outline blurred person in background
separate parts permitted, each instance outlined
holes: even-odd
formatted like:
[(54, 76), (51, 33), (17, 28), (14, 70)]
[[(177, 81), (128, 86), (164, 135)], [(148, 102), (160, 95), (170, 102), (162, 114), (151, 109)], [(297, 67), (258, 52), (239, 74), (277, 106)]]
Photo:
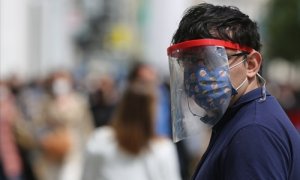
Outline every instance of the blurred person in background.
[[(163, 82), (159, 79), (159, 75), (157, 71), (149, 64), (144, 63), (140, 62), (136, 62), (132, 67), (128, 75), (128, 83), (133, 84), (136, 82), (143, 82), (153, 84), (154, 88), (154, 93), (158, 94), (157, 95), (156, 108), (157, 108), (156, 113), (155, 133), (160, 136), (171, 138), (172, 136), (171, 120), (170, 107), (170, 94), (169, 85), (167, 82)], [(189, 165), (192, 158), (188, 152), (187, 146), (184, 141), (176, 143), (178, 155), (181, 175), (183, 179), (189, 178)]]
[(155, 94), (153, 83), (139, 81), (129, 84), (123, 95), (116, 114), (113, 119), (111, 126), (105, 126), (100, 128), (95, 131), (89, 140), (86, 151), (84, 167), (84, 172), (82, 180), (100, 180), (104, 179), (111, 180), (126, 178), (132, 180), (163, 180), (170, 179), (175, 180), (180, 179), (176, 150), (172, 142), (167, 138), (155, 135), (155, 127), (156, 105), (157, 95)]
[(195, 171), (193, 179), (204, 179), (209, 180), (224, 179), (235, 180), (258, 179), (263, 180), (268, 179), (293, 180), (300, 179), (300, 136), (275, 98), (265, 90), (265, 81), (259, 73), (262, 62), (260, 51), (261, 45), (257, 25), (250, 18), (235, 7), (227, 6), (216, 6), (211, 4), (203, 3), (189, 8), (185, 13), (172, 40), (172, 44), (168, 49), (168, 53), (170, 66), (172, 95), (174, 119), (177, 139), (182, 139), (190, 135), (186, 128), (195, 128), (196, 122), (202, 122), (212, 127), (212, 133), (209, 145)]
[(16, 103), (14, 95), (11, 90), (9, 85), (12, 82), (7, 82), (0, 80), (0, 180), (34, 180), (35, 178), (29, 158), (28, 152), (34, 145), (33, 141), (33, 137), (25, 123), (21, 113)]
[(34, 79), (30, 80), (24, 84), (17, 97), (18, 106), (19, 106), (26, 120), (29, 124), (34, 122), (37, 117), (41, 111), (41, 103), (43, 102), (43, 98), (45, 98), (45, 92), (46, 94), (43, 84), (43, 79), (41, 78), (39, 79)]
[(92, 88), (90, 93), (89, 94), (89, 101), (90, 107), (93, 117), (95, 127), (100, 127), (104, 125), (107, 125), (111, 119), (115, 109), (115, 107), (118, 101), (118, 94), (117, 87), (113, 78), (107, 75), (104, 75), (99, 78), (96, 79), (91, 82), (93, 87), (90, 88)]
[(155, 94), (156, 93), (158, 97), (156, 103), (157, 101), (156, 108), (157, 108), (156, 113), (156, 117), (155, 132), (159, 135), (163, 136), (168, 137), (170, 138), (172, 134), (171, 131), (170, 110), (170, 97), (169, 92), (165, 84), (161, 83), (159, 77), (159, 76), (155, 69), (150, 65), (145, 63), (139, 62), (138, 62), (134, 64), (129, 72), (128, 77), (128, 83), (133, 84), (136, 82), (143, 82), (151, 84), (156, 88), (153, 89)]
[(300, 133), (300, 109), (299, 104), (300, 106), (300, 101), (299, 92), (297, 92), (296, 88), (292, 87), (294, 86), (288, 82), (284, 83), (286, 84), (277, 84), (278, 91), (277, 92), (276, 97), (277, 97), (279, 102), (282, 106), (285, 111), (289, 117), (291, 121)]
[(41, 110), (43, 99), (45, 95), (44, 88), (43, 89), (42, 79), (38, 79), (34, 80), (25, 79), (17, 73), (13, 73), (8, 79), (8, 83), (15, 101), (16, 108), (19, 110), (19, 120), (14, 122), (14, 130), (20, 153), (23, 161), (24, 175), (25, 179), (33, 180), (37, 178), (36, 174), (37, 174), (35, 166), (35, 156), (38, 151), (38, 145), (36, 139), (35, 133), (36, 127), (35, 121), (41, 114)]
[(40, 154), (36, 161), (37, 172), (39, 172), (39, 179), (44, 180), (73, 180), (80, 179), (82, 170), (83, 152), (87, 139), (93, 129), (93, 123), (86, 98), (73, 89), (73, 80), (71, 74), (67, 71), (56, 71), (48, 77), (45, 83), (45, 86), (48, 93), (41, 105), (42, 107), (41, 115), (36, 123), (36, 134), (40, 149)]

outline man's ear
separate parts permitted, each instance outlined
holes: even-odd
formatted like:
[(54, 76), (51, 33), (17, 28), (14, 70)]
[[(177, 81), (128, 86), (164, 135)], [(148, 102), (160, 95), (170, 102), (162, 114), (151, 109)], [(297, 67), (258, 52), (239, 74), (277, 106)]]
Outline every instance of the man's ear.
[(260, 53), (256, 51), (251, 52), (248, 56), (247, 65), (247, 77), (251, 79), (254, 78), (259, 71), (262, 63), (262, 57)]

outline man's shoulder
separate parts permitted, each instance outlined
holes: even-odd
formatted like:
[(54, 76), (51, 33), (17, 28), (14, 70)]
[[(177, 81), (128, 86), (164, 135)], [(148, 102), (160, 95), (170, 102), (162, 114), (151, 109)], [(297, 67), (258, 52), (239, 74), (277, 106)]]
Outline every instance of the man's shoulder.
[[(233, 118), (232, 127), (232, 131), (231, 138), (244, 138), (244, 140), (250, 141), (254, 138), (268, 140), (273, 141), (282, 145), (286, 148), (300, 147), (300, 136), (296, 129), (293, 125), (284, 111), (274, 96), (267, 96), (266, 100), (262, 101), (256, 100), (241, 108)], [(240, 136), (242, 132), (245, 135)], [(289, 142), (294, 141), (291, 143)]]
[[(297, 140), (299, 134), (277, 101), (273, 96), (267, 96), (266, 100), (262, 101), (258, 99), (255, 100), (241, 106), (237, 112), (230, 119), (227, 124), (222, 131), (226, 132), (226, 138), (230, 139), (237, 135), (243, 129), (245, 133), (247, 129), (251, 129), (253, 133), (255, 130), (261, 132), (256, 134), (254, 133), (253, 136), (259, 138), (258, 134), (265, 136), (274, 137), (280, 141), (287, 142), (295, 137)], [(245, 138), (247, 137), (252, 138), (251, 135), (243, 137)]]
[(283, 125), (283, 127), (292, 125), (288, 117), (274, 96), (267, 96), (265, 100), (256, 99), (249, 103), (241, 107), (237, 112), (233, 118), (234, 119), (239, 119), (236, 121), (236, 125), (241, 126), (240, 128), (247, 126), (251, 124), (256, 124), (260, 125), (269, 129), (273, 129), (274, 128), (278, 125)]

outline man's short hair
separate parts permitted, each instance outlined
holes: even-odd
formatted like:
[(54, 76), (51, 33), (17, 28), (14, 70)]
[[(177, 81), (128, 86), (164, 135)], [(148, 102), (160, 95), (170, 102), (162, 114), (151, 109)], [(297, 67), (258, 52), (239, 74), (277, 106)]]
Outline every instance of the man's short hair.
[(238, 8), (231, 6), (217, 6), (210, 4), (202, 3), (197, 5), (193, 6), (186, 11), (180, 23), (178, 28), (173, 37), (172, 42), (174, 44), (188, 40), (208, 38), (218, 39), (235, 42), (241, 45), (247, 46), (252, 48), (258, 51), (261, 49), (260, 36), (258, 32), (258, 28), (256, 22), (252, 21), (248, 16), (241, 12)]

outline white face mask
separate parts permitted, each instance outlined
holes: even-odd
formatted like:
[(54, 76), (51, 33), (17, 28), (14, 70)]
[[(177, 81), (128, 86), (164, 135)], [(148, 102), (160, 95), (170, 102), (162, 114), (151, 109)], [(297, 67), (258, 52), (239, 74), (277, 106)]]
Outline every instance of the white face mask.
[[(258, 78), (262, 81), (262, 96), (260, 100), (263, 101), (267, 100), (266, 99), (266, 80), (258, 73), (256, 74)], [(244, 59), (240, 62), (230, 67), (229, 66), (229, 70), (234, 68), (247, 60), (247, 58)], [(237, 93), (238, 89), (239, 89), (246, 83), (247, 79), (247, 76), (244, 81), (236, 88), (234, 88), (236, 91)]]
[(229, 66), (229, 70), (233, 69), (234, 68), (247, 60), (247, 57), (243, 59), (243, 60), (236, 64), (230, 67)]
[[(230, 70), (236, 67), (241, 64), (247, 60), (247, 57), (243, 59), (243, 60), (236, 64), (230, 67), (229, 66), (229, 70)], [(246, 82), (247, 80), (247, 76), (245, 79), (238, 87), (234, 88), (236, 91), (237, 93), (239, 88), (240, 89)]]
[(52, 90), (54, 94), (54, 95), (59, 96), (67, 94), (71, 91), (71, 84), (68, 80), (62, 79), (57, 79), (53, 82), (52, 86)]

